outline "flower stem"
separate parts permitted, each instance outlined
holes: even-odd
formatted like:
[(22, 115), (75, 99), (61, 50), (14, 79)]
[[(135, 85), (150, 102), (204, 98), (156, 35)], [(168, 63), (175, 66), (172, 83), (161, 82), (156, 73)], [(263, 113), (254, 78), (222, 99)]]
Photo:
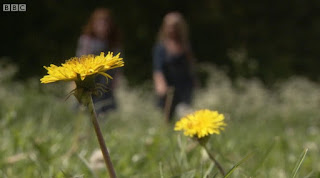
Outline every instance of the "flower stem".
[(203, 144), (205, 145), (201, 144), (202, 146), (205, 150), (210, 158), (215, 164), (219, 170), (222, 175), (225, 176), (225, 172), (220, 163), (215, 159), (213, 154), (211, 153), (210, 152), (205, 144)]
[(91, 95), (89, 95), (88, 98), (89, 102), (88, 103), (88, 107), (91, 115), (92, 121), (95, 131), (100, 147), (101, 150), (104, 158), (107, 169), (108, 169), (109, 175), (111, 178), (115, 178), (117, 177), (112, 163), (111, 160), (108, 150), (104, 141), (104, 139), (98, 122), (97, 117), (92, 99)]

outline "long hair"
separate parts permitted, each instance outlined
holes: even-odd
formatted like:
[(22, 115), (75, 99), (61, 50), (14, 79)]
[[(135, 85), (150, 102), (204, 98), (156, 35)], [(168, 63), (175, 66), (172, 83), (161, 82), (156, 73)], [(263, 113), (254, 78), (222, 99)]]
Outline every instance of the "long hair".
[(169, 12), (163, 19), (163, 20), (162, 24), (158, 33), (158, 41), (161, 42), (165, 41), (168, 37), (166, 33), (165, 32), (166, 24), (168, 21), (170, 19), (174, 21), (175, 21), (177, 31), (178, 39), (177, 39), (186, 50), (188, 50), (189, 46), (189, 41), (188, 26), (184, 18), (181, 13), (177, 12)]
[(118, 28), (114, 23), (112, 14), (110, 10), (106, 8), (98, 8), (94, 10), (89, 19), (87, 24), (84, 26), (83, 30), (83, 34), (93, 37), (97, 37), (96, 36), (94, 33), (93, 27), (94, 23), (95, 20), (100, 17), (103, 17), (106, 22), (109, 26), (109, 29), (106, 35), (106, 37), (108, 45), (110, 48), (111, 49), (119, 48), (121, 44), (120, 33)]
[(185, 20), (181, 13), (177, 12), (169, 12), (163, 19), (163, 20), (162, 24), (158, 33), (158, 42), (163, 43), (168, 37), (166, 33), (165, 34), (166, 23), (168, 23), (168, 20), (171, 20), (175, 22), (177, 33), (177, 39), (185, 51), (187, 56), (187, 59), (191, 67), (191, 70), (194, 71), (195, 58), (194, 58), (189, 39), (188, 25)]

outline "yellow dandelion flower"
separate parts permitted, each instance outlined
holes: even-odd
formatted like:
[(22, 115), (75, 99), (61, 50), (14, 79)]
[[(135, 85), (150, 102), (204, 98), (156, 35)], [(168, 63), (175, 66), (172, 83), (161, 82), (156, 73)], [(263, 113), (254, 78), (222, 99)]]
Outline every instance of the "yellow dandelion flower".
[(76, 57), (70, 59), (60, 66), (55, 66), (57, 65), (52, 64), (48, 67), (44, 66), (44, 68), (48, 71), (48, 75), (46, 75), (40, 79), (41, 83), (49, 83), (59, 81), (68, 81), (73, 80), (75, 81), (80, 79), (82, 81), (88, 76), (96, 74), (100, 74), (112, 79), (112, 77), (105, 72), (108, 70), (124, 66), (123, 59), (119, 57), (120, 53), (114, 57), (112, 52), (110, 52), (105, 56), (103, 52), (101, 52), (100, 56), (88, 55), (81, 56), (80, 58)]
[(199, 110), (195, 112), (184, 117), (176, 123), (174, 130), (177, 131), (183, 130), (184, 131), (184, 135), (192, 137), (196, 136), (200, 138), (213, 134), (220, 134), (220, 130), (224, 130), (224, 126), (226, 126), (226, 124), (224, 121), (224, 115), (220, 114), (216, 111), (211, 111), (207, 109), (202, 109), (204, 110)]

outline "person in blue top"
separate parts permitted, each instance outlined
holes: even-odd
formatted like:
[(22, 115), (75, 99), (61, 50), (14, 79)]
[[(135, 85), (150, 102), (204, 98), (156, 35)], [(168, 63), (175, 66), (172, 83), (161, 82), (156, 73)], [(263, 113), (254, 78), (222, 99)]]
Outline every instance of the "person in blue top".
[[(97, 8), (92, 14), (89, 19), (88, 23), (84, 27), (83, 32), (78, 41), (76, 55), (79, 56), (91, 54), (96, 55), (100, 55), (101, 52), (105, 52), (107, 55), (108, 51), (114, 52), (114, 56), (120, 52), (120, 38), (119, 31), (113, 20), (110, 10), (105, 8)], [(100, 92), (100, 95), (93, 95), (92, 99), (95, 105), (96, 110), (97, 114), (105, 113), (116, 108), (116, 102), (114, 97), (113, 90), (115, 87), (119, 73), (119, 69), (113, 69), (107, 72), (113, 77), (113, 80), (108, 80), (103, 76), (100, 75), (96, 77), (96, 82), (104, 86), (105, 91)]]
[(182, 15), (178, 12), (173, 12), (166, 14), (158, 34), (158, 39), (153, 49), (153, 76), (155, 91), (158, 98), (158, 106), (162, 107), (167, 120), (172, 120), (176, 107), (180, 104), (189, 105), (191, 104), (195, 81), (195, 77), (193, 73), (194, 60), (188, 37), (188, 31), (186, 22)]

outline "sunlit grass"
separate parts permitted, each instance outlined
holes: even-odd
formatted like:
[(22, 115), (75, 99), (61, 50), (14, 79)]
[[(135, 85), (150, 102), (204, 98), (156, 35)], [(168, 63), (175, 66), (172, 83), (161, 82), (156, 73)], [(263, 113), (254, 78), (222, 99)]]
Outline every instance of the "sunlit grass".
[[(308, 152), (305, 156), (295, 177), (316, 177), (320, 175), (320, 108), (320, 86), (303, 78), (293, 78), (278, 84), (272, 89), (266, 89), (258, 80), (240, 80), (235, 83), (231, 83), (224, 73), (214, 68), (203, 68), (211, 73), (207, 88), (200, 89), (195, 93), (194, 109), (206, 108), (218, 110), (225, 115), (228, 126), (222, 134), (210, 139), (208, 146), (216, 154), (216, 158), (224, 167), (228, 171), (248, 155), (252, 155), (233, 171), (230, 177), (291, 177), (304, 149), (308, 148)], [(108, 174), (104, 168), (96, 170), (91, 168), (90, 158), (92, 154), (99, 146), (96, 141), (89, 118), (85, 111), (77, 110), (73, 104), (73, 96), (64, 102), (68, 92), (61, 84), (53, 84), (49, 87), (40, 85), (36, 79), (18, 83), (7, 80), (1, 80), (0, 89), (0, 177), (95, 177), (104, 177)], [(110, 151), (115, 168), (119, 177), (203, 177), (207, 175), (211, 177), (219, 172), (199, 146), (181, 134), (173, 131), (174, 125), (167, 125), (160, 113), (154, 106), (154, 96), (149, 87), (128, 87), (123, 80), (117, 92), (118, 103), (119, 107), (118, 111), (100, 118), (101, 126)]]

